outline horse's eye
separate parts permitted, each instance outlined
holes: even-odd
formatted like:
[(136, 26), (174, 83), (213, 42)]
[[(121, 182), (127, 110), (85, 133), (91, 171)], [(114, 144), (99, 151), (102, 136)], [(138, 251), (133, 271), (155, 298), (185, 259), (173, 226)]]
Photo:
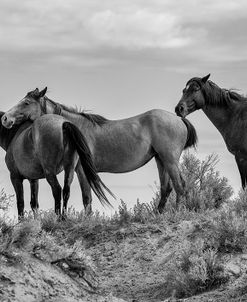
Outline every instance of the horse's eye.
[(29, 101), (25, 101), (24, 103), (25, 105), (29, 105), (31, 103)]

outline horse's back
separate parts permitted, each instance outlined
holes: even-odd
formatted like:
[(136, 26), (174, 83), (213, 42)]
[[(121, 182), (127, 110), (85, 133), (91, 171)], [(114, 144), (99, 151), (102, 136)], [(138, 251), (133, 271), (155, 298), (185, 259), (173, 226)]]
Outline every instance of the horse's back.
[(162, 123), (168, 127), (177, 126), (182, 129), (183, 127), (182, 119), (173, 113), (162, 109), (152, 109), (140, 115), (139, 116), (139, 117), (150, 118), (155, 121), (161, 122)]

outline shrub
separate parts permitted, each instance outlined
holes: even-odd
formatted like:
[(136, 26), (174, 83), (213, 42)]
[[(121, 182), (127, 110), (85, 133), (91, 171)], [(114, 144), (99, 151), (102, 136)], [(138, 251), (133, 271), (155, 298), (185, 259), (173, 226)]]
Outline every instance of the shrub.
[(218, 156), (213, 154), (209, 155), (206, 159), (201, 161), (192, 154), (188, 152), (186, 152), (183, 157), (181, 165), (181, 170), (186, 184), (187, 198), (182, 199), (182, 203), (187, 209), (191, 210), (200, 211), (204, 211), (208, 209), (218, 208), (224, 203), (229, 201), (233, 193), (232, 187), (228, 184), (228, 180), (224, 177), (220, 177), (219, 171), (215, 171), (215, 167), (218, 162)]
[(205, 244), (203, 240), (199, 240), (194, 243), (184, 240), (176, 250), (174, 259), (171, 262), (168, 267), (167, 281), (165, 287), (167, 293), (176, 297), (177, 298), (182, 298), (191, 296), (213, 288), (220, 284), (224, 283), (229, 279), (224, 275), (223, 266), (219, 261), (217, 257), (217, 250), (210, 248), (205, 248)]
[(13, 195), (7, 195), (3, 188), (0, 192), (0, 210), (6, 211), (11, 205), (13, 201)]
[(154, 201), (153, 202), (152, 200), (150, 204), (145, 203), (141, 203), (138, 199), (136, 203), (137, 204), (134, 204), (133, 208), (128, 208), (126, 203), (122, 200), (121, 199), (121, 203), (118, 209), (118, 213), (117, 211), (114, 216), (114, 220), (115, 222), (121, 224), (119, 225), (128, 224), (134, 222), (144, 223), (154, 221), (154, 219), (157, 223), (157, 207)]
[(35, 241), (38, 234), (41, 230), (39, 221), (35, 220), (26, 220), (21, 223), (17, 224), (13, 229), (12, 236), (12, 245), (13, 245), (18, 248), (24, 248), (28, 245), (32, 245)]
[(59, 220), (57, 215), (55, 214), (53, 210), (48, 210), (50, 211), (40, 211), (39, 219), (40, 219), (42, 231), (43, 230), (47, 232), (54, 232), (60, 229), (61, 229), (62, 226), (60, 221)]
[(210, 227), (207, 231), (208, 243), (211, 246), (216, 248), (220, 252), (230, 253), (235, 252), (242, 252), (246, 249), (247, 245), (247, 222), (246, 217), (236, 214), (237, 213), (226, 208), (218, 212), (211, 218)]
[(245, 216), (247, 219), (247, 188), (244, 190), (240, 190), (237, 197), (232, 200), (230, 200), (228, 204), (229, 210), (229, 211), (233, 211), (237, 213), (238, 215)]

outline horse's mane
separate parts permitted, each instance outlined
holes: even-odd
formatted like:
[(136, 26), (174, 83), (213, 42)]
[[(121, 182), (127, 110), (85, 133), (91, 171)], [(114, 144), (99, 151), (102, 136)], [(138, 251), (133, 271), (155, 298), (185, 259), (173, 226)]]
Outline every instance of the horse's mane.
[(228, 107), (232, 105), (234, 101), (239, 102), (246, 102), (247, 105), (247, 97), (244, 96), (238, 93), (237, 93), (235, 89), (229, 89), (221, 88), (216, 84), (213, 82), (209, 80), (204, 84), (203, 85), (199, 78), (194, 78), (189, 81), (191, 82), (192, 80), (197, 82), (200, 86), (205, 99), (205, 101), (207, 105)]
[(101, 126), (105, 124), (105, 123), (109, 120), (104, 117), (100, 115), (97, 114), (93, 114), (85, 113), (85, 111), (81, 110), (80, 111), (77, 107), (73, 107), (62, 104), (55, 102), (50, 99), (46, 97), (47, 100), (56, 106), (60, 106), (60, 108), (67, 111), (71, 113), (77, 114), (84, 117), (94, 124), (94, 125), (98, 125)]

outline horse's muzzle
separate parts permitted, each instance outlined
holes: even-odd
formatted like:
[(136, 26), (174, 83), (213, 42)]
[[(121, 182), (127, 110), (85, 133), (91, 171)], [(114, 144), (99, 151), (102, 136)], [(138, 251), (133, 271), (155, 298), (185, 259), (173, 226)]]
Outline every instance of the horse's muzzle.
[(4, 127), (9, 129), (13, 127), (12, 126), (14, 125), (14, 120), (9, 118), (4, 114), (1, 119), (2, 124)]
[(178, 116), (183, 117), (184, 113), (184, 106), (182, 104), (178, 104), (175, 108), (175, 112)]

